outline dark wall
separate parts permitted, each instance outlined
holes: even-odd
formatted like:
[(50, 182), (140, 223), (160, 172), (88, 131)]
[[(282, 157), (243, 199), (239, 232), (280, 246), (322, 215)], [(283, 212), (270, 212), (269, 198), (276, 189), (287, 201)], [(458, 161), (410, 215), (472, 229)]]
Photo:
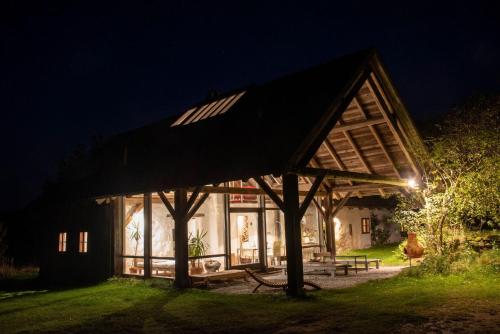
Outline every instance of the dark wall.
[[(104, 204), (98, 205), (95, 201), (86, 200), (75, 202), (59, 204), (52, 209), (50, 214), (45, 217), (43, 244), (41, 248), (40, 275), (42, 279), (53, 282), (90, 282), (103, 280), (113, 275), (113, 204)], [(88, 253), (79, 253), (79, 232), (88, 231)], [(67, 232), (67, 246), (65, 254), (58, 252), (58, 238), (60, 232)]]

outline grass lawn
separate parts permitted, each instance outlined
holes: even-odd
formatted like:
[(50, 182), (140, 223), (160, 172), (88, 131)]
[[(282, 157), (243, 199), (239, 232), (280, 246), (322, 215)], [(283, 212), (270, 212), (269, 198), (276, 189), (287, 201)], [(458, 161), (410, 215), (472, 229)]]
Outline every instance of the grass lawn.
[(365, 255), (369, 258), (376, 259), (374, 258), (382, 259), (381, 266), (390, 266), (409, 265), (408, 260), (402, 260), (399, 256), (395, 255), (394, 251), (398, 249), (398, 244), (387, 244), (389, 245), (376, 246), (366, 249), (351, 250), (338, 255)]
[(0, 292), (0, 333), (45, 332), (99, 333), (104, 332), (128, 333), (143, 332), (182, 332), (205, 333), (221, 332), (256, 333), (353, 332), (426, 332), (442, 328), (458, 328), (476, 330), (481, 333), (492, 332), (500, 328), (500, 280), (497, 274), (476, 273), (459, 276), (414, 278), (402, 276), (382, 281), (374, 281), (349, 289), (312, 292), (302, 299), (290, 299), (282, 294), (224, 295), (202, 290), (179, 292), (169, 287), (166, 282), (155, 280), (150, 281), (118, 280), (91, 286), (55, 291), (31, 291), (25, 294)]

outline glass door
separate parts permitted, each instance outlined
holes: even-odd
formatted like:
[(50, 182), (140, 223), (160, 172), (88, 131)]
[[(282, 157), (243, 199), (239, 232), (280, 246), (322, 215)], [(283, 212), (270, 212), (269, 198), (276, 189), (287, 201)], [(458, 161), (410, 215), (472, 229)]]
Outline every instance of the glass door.
[(265, 259), (265, 255), (261, 246), (262, 242), (263, 228), (260, 210), (243, 210), (240, 212), (230, 212), (230, 255), (231, 267), (250, 267), (258, 265), (263, 266), (262, 259)]

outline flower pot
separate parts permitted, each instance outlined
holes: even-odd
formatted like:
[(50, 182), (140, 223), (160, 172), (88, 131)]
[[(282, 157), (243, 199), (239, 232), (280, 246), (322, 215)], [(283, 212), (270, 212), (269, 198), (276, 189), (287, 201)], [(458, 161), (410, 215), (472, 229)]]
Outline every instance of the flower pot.
[(409, 258), (419, 258), (423, 256), (424, 250), (423, 246), (418, 242), (416, 233), (408, 233), (408, 239), (405, 247), (404, 248), (404, 252), (408, 257)]
[(202, 274), (204, 270), (200, 263), (195, 262), (191, 262), (191, 265), (189, 270), (191, 275), (197, 275)]
[(221, 264), (219, 261), (215, 260), (207, 260), (209, 261), (205, 261), (204, 266), (206, 271), (209, 272), (217, 272), (221, 266)]

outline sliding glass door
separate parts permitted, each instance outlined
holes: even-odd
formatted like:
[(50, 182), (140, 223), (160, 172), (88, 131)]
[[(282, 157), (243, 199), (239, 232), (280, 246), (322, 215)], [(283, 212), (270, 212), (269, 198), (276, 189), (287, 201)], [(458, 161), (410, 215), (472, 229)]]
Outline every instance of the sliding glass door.
[(242, 267), (265, 266), (265, 251), (262, 246), (264, 241), (263, 238), (264, 233), (263, 228), (263, 223), (260, 209), (251, 209), (233, 209), (230, 213), (230, 255), (231, 267)]

